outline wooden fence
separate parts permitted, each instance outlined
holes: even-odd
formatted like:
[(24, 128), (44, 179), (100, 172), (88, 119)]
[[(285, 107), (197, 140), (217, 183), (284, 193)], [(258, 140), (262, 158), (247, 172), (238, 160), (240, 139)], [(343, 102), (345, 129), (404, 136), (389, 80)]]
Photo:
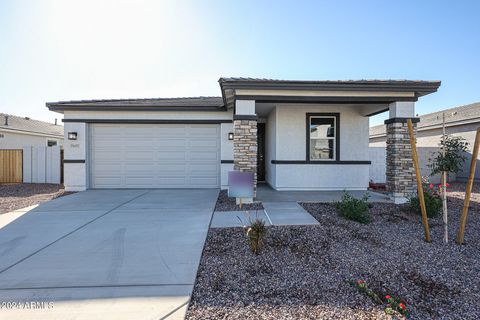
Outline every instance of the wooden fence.
[(23, 183), (23, 150), (15, 150), (0, 150), (0, 183)]

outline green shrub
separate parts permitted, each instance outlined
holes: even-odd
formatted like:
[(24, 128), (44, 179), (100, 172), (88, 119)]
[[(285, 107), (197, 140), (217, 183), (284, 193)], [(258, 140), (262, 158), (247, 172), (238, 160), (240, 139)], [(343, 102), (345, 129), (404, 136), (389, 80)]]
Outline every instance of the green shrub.
[(371, 222), (371, 217), (369, 213), (369, 209), (368, 202), (369, 195), (365, 194), (362, 199), (357, 199), (350, 195), (348, 192), (344, 191), (341, 202), (336, 202), (335, 205), (341, 216), (349, 220), (357, 221), (357, 222), (365, 224)]
[[(441, 213), (442, 207), (442, 200), (440, 196), (436, 193), (432, 191), (429, 191), (424, 188), (424, 195), (427, 217), (431, 218), (435, 217)], [(411, 209), (417, 214), (421, 215), (421, 211), (420, 202), (418, 195), (414, 195), (408, 199), (408, 203)]]
[(263, 247), (263, 243), (267, 230), (265, 225), (265, 221), (259, 218), (258, 217), (258, 209), (256, 213), (255, 219), (252, 218), (247, 210), (245, 214), (248, 218), (246, 223), (243, 222), (241, 218), (237, 216), (241, 223), (247, 237), (250, 248), (252, 252), (258, 255)]

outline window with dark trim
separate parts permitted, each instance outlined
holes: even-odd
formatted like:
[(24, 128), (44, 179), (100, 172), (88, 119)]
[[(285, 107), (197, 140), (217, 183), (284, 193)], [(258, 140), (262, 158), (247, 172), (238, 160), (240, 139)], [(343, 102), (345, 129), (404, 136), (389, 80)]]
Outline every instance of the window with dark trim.
[(57, 141), (53, 140), (48, 140), (47, 142), (47, 146), (50, 147), (55, 146), (57, 145)]
[(307, 155), (306, 160), (310, 162), (325, 161), (339, 161), (339, 137), (339, 126), (340, 124), (339, 113), (307, 113), (306, 119), (307, 133)]

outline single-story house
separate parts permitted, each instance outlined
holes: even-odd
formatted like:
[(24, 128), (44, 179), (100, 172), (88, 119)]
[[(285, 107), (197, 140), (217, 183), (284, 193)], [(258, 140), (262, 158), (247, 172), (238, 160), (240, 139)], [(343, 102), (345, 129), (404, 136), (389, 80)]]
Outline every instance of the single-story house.
[(0, 114), (0, 149), (21, 149), (25, 147), (34, 147), (59, 146), (63, 145), (64, 133), (63, 126), (42, 121), (34, 120), (27, 117), (22, 117), (1, 113)]
[(228, 172), (232, 170), (256, 172), (256, 180), (267, 183), (276, 190), (367, 190), (369, 182), (369, 117), (388, 110), (390, 116), (386, 123), (392, 133), (389, 151), (389, 190), (395, 198), (403, 199), (414, 186), (412, 163), (403, 164), (403, 159), (409, 158), (408, 137), (405, 120), (412, 117), (416, 123), (414, 106), (419, 97), (435, 92), (440, 85), (439, 81), (373, 80), (345, 81), (296, 81), (242, 78), (220, 78), (221, 97), (213, 97), (107, 100), (91, 100), (50, 102), (46, 104), (49, 110), (64, 113), (65, 141), (65, 190), (83, 190), (91, 188), (228, 188)]
[[(480, 126), (480, 102), (470, 104), (451, 108), (419, 116), (420, 121), (417, 127), (417, 146), (420, 152), (435, 149), (438, 147), (442, 136), (443, 114), (445, 114), (445, 128), (446, 134), (463, 137), (469, 144), (469, 152), (467, 155), (467, 159), (462, 169), (455, 177), (459, 180), (464, 180), (468, 178), (469, 170), (472, 154), (471, 154), (474, 144), (476, 131)], [(370, 128), (370, 147), (386, 147), (387, 139), (385, 125), (378, 125)], [(475, 178), (480, 180), (480, 170), (477, 170)], [(429, 157), (424, 157), (423, 160), (427, 161)], [(422, 167), (426, 167), (426, 163), (422, 163)], [(477, 169), (480, 165), (478, 162)]]

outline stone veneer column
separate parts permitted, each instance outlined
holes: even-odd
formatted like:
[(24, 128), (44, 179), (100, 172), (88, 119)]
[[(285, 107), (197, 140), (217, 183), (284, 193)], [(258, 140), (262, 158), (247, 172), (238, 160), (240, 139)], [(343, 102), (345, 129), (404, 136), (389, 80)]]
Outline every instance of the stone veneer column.
[[(385, 121), (386, 127), (386, 190), (391, 193), (395, 203), (405, 203), (410, 195), (416, 192), (415, 172), (412, 157), (412, 151), (409, 139), (409, 135), (407, 122), (407, 118), (393, 118)], [(417, 118), (412, 119), (415, 131), (416, 123), (420, 120)]]
[(256, 196), (257, 174), (257, 121), (249, 119), (248, 120), (240, 119), (234, 119), (234, 139), (233, 143), (234, 161), (234, 170), (245, 172), (254, 172), (254, 197)]

